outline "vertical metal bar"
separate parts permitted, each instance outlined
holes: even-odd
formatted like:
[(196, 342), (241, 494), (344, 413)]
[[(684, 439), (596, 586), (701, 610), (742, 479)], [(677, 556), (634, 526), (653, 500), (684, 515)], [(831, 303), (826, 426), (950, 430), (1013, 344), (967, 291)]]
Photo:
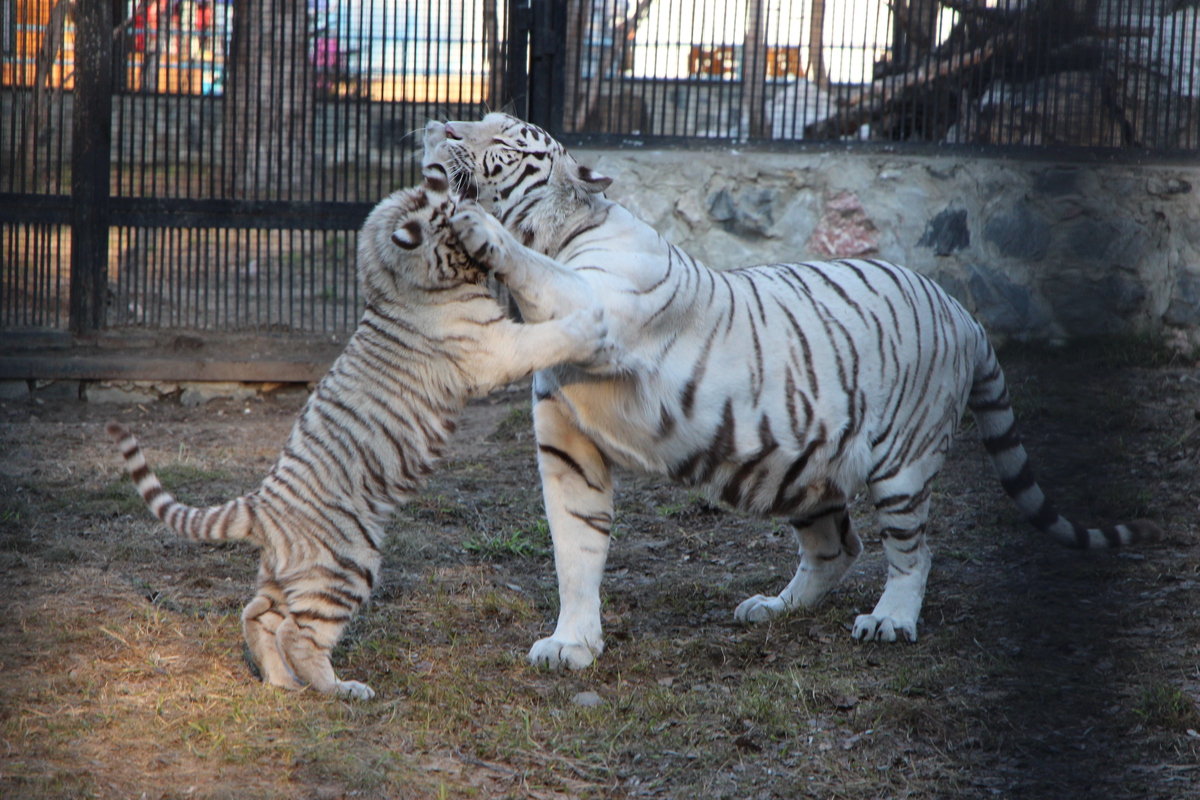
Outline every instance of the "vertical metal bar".
[(527, 119), (528, 107), (528, 81), (527, 70), (529, 17), (530, 13), (529, 0), (509, 0), (508, 33), (508, 55), (505, 73), (505, 83), (504, 98), (506, 103), (512, 102), (514, 116)]
[(562, 50), (558, 45), (565, 35), (565, 10), (561, 4), (547, 0), (532, 0), (529, 10), (529, 97), (524, 119), (552, 132), (561, 132), (564, 101), (564, 87), (562, 57)]
[(111, 5), (103, 0), (78, 0), (75, 7), (76, 34), (75, 47), (75, 86), (72, 126), (72, 214), (70, 328), (79, 335), (103, 327), (108, 245), (108, 212), (112, 110), (112, 34)]

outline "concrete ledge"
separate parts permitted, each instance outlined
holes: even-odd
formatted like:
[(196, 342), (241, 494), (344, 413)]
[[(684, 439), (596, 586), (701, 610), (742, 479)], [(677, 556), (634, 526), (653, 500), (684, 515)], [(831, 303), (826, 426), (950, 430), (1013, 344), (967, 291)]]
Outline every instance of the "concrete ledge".
[(0, 334), (0, 381), (37, 380), (243, 382), (307, 383), (320, 380), (343, 349), (349, 335), (310, 336), (275, 334), (261, 336), (200, 333), (141, 333), (109, 334), (63, 341), (62, 334)]

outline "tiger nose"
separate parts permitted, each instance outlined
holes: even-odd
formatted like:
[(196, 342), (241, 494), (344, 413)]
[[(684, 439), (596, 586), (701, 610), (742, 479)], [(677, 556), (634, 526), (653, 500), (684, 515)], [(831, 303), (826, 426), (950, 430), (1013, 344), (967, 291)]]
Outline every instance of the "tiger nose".
[(443, 130), (446, 138), (451, 139), (460, 140), (463, 138), (454, 128), (452, 123), (446, 123)]

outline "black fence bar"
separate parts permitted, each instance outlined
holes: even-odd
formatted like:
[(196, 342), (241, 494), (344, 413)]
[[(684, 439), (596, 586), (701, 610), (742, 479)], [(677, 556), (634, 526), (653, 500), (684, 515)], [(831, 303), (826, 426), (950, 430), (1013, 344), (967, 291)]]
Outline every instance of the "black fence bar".
[(112, 4), (95, 0), (82, 0), (75, 4), (75, 103), (72, 124), (72, 218), (70, 300), (70, 328), (78, 334), (98, 329), (103, 325), (109, 228), (108, 209), (112, 120)]

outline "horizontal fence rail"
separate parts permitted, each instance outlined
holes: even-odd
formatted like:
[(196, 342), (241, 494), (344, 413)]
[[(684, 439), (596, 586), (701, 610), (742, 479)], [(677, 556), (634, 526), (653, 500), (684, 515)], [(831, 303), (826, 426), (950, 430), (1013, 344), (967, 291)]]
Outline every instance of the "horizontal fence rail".
[(1200, 8), (1173, 0), (569, 0), (141, 0), (89, 5), (56, 0), (0, 0), (0, 332), (184, 330), (210, 333), (319, 334), (351, 330), (361, 310), (354, 272), (357, 229), (372, 206), (389, 193), (419, 180), (420, 132), (429, 119), (478, 117), (490, 109), (511, 110), (574, 142), (610, 144), (680, 141), (851, 147), (872, 142), (1020, 147), (1148, 148), (1183, 152), (1200, 150)]

